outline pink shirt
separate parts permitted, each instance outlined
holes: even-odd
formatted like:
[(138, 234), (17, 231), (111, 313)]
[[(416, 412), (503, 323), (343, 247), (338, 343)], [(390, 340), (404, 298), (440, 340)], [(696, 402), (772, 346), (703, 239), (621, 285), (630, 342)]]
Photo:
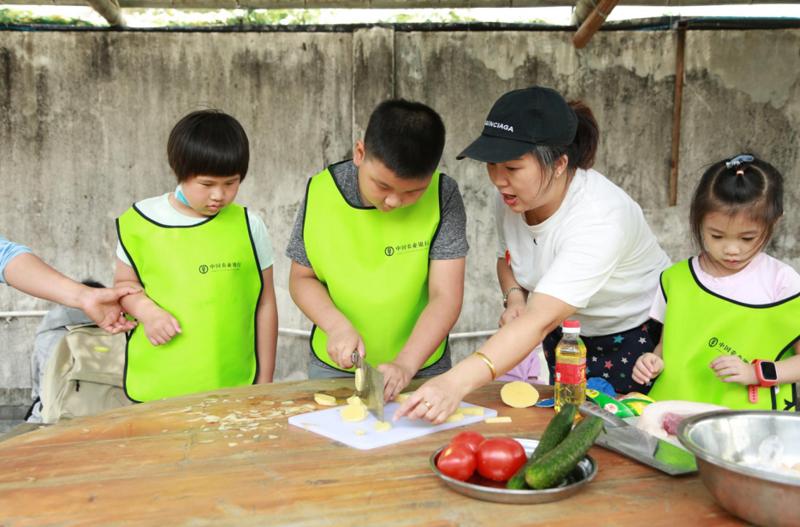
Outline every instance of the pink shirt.
[[(703, 271), (699, 264), (698, 258), (692, 258), (692, 267), (701, 284), (711, 291), (721, 296), (743, 303), (760, 305), (776, 302), (800, 293), (800, 274), (787, 264), (764, 253), (759, 253), (744, 269), (732, 275), (721, 277), (715, 277)], [(656, 293), (650, 312), (650, 317), (663, 323), (666, 309), (666, 303), (660, 286)]]

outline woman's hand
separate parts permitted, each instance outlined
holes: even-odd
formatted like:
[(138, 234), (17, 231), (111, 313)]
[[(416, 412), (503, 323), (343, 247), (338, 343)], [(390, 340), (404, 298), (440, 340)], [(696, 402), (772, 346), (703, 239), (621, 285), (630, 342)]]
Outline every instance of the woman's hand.
[(525, 293), (519, 288), (513, 288), (509, 292), (506, 301), (506, 308), (503, 313), (502, 313), (498, 323), (499, 327), (502, 327), (509, 323), (523, 314), (527, 306)]
[(759, 384), (753, 366), (745, 362), (737, 356), (726, 355), (715, 358), (710, 364), (710, 367), (723, 382), (733, 382), (747, 386)]
[(643, 354), (637, 359), (632, 372), (632, 377), (634, 381), (640, 384), (645, 385), (660, 374), (664, 367), (664, 362), (662, 358), (654, 353), (649, 352)]
[(145, 334), (152, 345), (156, 346), (164, 344), (168, 342), (176, 335), (182, 331), (177, 320), (169, 313), (160, 307), (153, 305), (147, 310), (145, 314), (140, 320), (144, 328)]
[(525, 310), (525, 302), (519, 302), (521, 303), (513, 304), (509, 303), (509, 305), (502, 313), (498, 323), (499, 327), (502, 327), (509, 323), (520, 316)]
[(400, 407), (394, 414), (393, 420), (397, 420), (404, 416), (413, 419), (422, 419), (435, 424), (441, 424), (457, 409), (464, 395), (459, 388), (458, 384), (452, 384), (446, 373), (431, 379), (418, 388)]
[(365, 349), (363, 339), (351, 324), (347, 323), (335, 328), (328, 334), (327, 345), (327, 351), (331, 359), (338, 364), (341, 368), (348, 369), (354, 366), (352, 358), (353, 351), (357, 351), (361, 357), (365, 357)]

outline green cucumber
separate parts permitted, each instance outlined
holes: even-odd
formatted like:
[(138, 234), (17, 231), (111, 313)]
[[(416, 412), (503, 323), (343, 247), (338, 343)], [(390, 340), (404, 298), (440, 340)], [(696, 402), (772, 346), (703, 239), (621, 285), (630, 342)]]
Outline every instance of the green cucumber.
[(561, 443), (555, 448), (537, 460), (528, 467), (525, 473), (525, 481), (530, 488), (538, 490), (550, 488), (560, 483), (575, 467), (593, 444), (603, 428), (603, 422), (600, 418), (592, 416), (583, 419)]
[(506, 488), (511, 489), (523, 489), (527, 488), (525, 480), (525, 470), (538, 459), (553, 449), (566, 438), (572, 428), (577, 410), (576, 406), (572, 404), (567, 404), (562, 407), (558, 414), (553, 417), (549, 423), (540, 439), (536, 448), (528, 460), (507, 482)]

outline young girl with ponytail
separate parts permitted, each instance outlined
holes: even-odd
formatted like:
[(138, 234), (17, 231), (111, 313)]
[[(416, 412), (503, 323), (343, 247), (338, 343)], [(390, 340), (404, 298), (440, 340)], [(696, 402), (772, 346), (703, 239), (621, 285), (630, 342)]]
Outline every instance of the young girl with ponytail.
[(783, 212), (783, 177), (772, 165), (749, 154), (741, 154), (731, 159), (715, 162), (701, 178), (691, 204), (690, 217), (692, 233), (701, 254), (675, 264), (664, 272), (650, 313), (653, 318), (664, 322), (662, 340), (653, 352), (641, 355), (634, 369), (634, 378), (643, 383), (655, 380), (650, 396), (659, 399), (680, 399), (704, 402), (740, 409), (797, 410), (796, 384), (800, 379), (800, 276), (791, 266), (763, 253)]

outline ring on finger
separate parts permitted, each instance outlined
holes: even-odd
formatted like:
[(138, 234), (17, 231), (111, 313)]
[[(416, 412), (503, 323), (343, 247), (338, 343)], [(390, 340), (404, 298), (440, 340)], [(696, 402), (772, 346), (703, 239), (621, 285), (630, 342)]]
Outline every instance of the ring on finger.
[(428, 408), (428, 410), (432, 409), (432, 404), (426, 400), (422, 400), (423, 404)]

